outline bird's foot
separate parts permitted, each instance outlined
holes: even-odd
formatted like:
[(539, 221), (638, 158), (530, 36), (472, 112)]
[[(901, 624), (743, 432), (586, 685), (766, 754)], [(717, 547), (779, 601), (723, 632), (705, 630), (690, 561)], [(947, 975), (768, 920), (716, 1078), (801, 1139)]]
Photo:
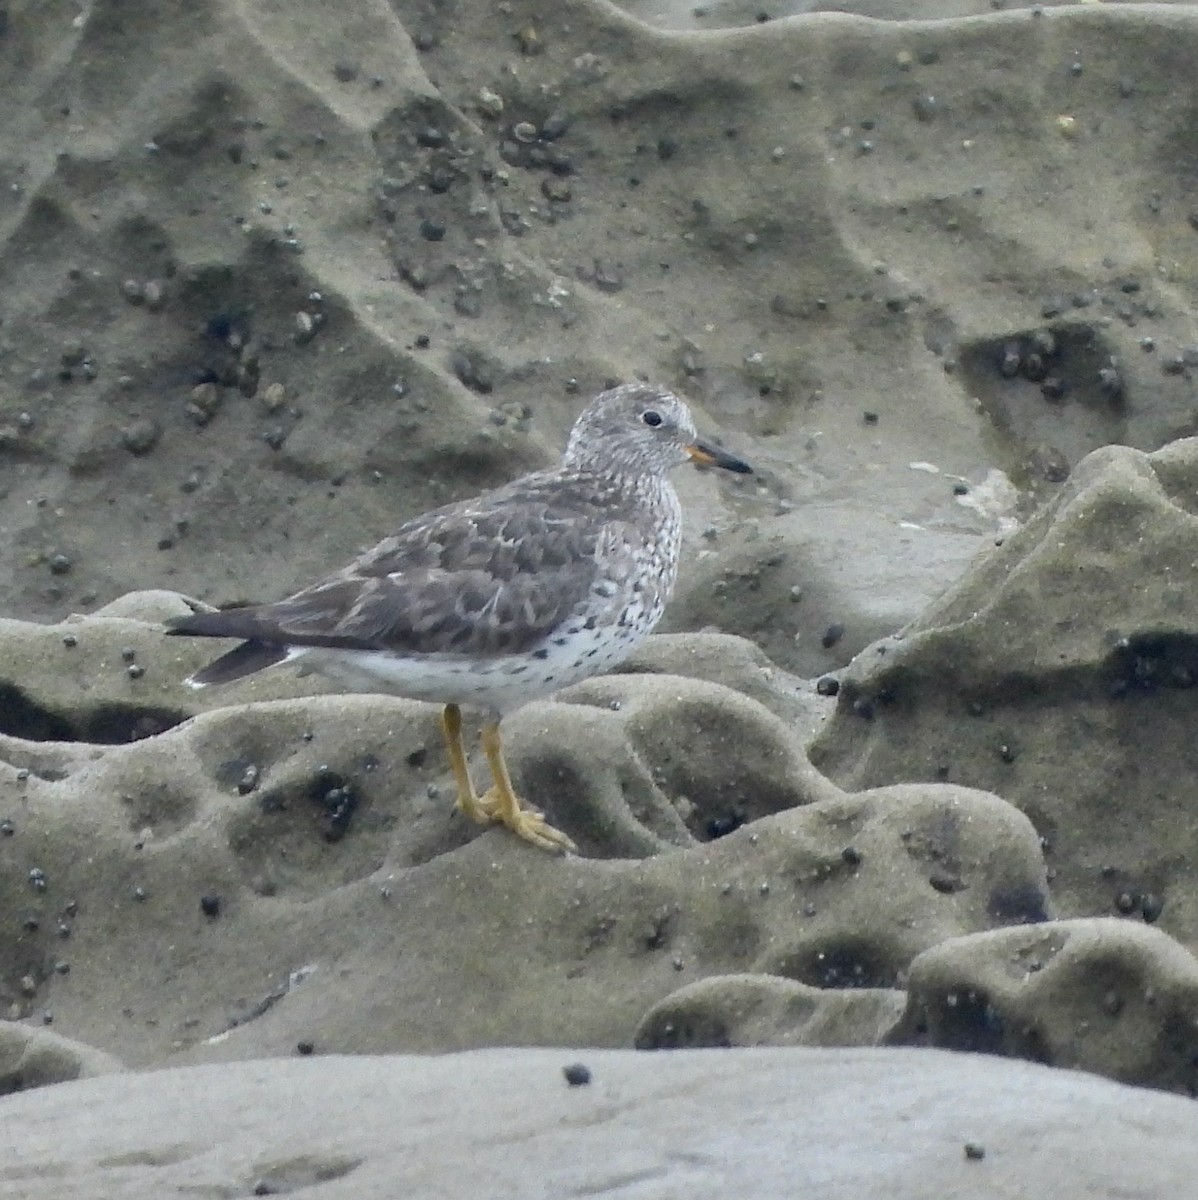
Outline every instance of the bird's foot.
[(477, 798), (480, 809), (486, 814), (486, 820), (500, 822), (521, 838), (544, 850), (558, 852), (576, 852), (577, 847), (570, 837), (547, 822), (544, 816), (536, 809), (522, 806), (514, 794), (505, 794), (500, 788), (493, 786), (482, 796)]
[(487, 797), (479, 797), (471, 788), (469, 792), (459, 792), (456, 803), (457, 809), (474, 822), (480, 825), (488, 825), (498, 819), (498, 810), (496, 804)]

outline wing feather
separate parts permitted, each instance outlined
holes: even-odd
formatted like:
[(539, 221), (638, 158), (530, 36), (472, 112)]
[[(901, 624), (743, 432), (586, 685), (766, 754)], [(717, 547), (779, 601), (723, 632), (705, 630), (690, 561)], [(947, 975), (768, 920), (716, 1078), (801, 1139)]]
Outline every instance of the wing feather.
[[(479, 501), (464, 501), (416, 518), (345, 569), (279, 602), (205, 616), (203, 632), (212, 635), (223, 625), (230, 635), (271, 643), (489, 657), (528, 651), (589, 604), (602, 567), (611, 568), (613, 551), (628, 544), (635, 531), (627, 527), (615, 506), (616, 494), (594, 488), (594, 480), (566, 480), (558, 473), (528, 476)], [(202, 632), (182, 619), (177, 632)]]

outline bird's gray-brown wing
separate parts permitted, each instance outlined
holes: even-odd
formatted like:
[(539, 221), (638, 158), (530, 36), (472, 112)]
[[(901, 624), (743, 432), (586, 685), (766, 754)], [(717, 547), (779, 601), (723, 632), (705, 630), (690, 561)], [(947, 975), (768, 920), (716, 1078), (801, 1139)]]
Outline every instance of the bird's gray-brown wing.
[(243, 638), (266, 644), (387, 650), (407, 654), (457, 654), (488, 658), (526, 651), (540, 644), (559, 625), (582, 607), (598, 582), (600, 559), (609, 568), (627, 533), (607, 498), (592, 487), (533, 475), (488, 496), (485, 501), (465, 501), (416, 518), (345, 569), (277, 603), (183, 617), (172, 623), (172, 632)]

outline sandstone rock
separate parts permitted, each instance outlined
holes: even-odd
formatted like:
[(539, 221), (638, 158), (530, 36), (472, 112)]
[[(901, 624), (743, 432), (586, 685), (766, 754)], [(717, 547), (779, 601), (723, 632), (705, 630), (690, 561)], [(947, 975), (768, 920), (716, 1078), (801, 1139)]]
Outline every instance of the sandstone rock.
[(1194, 1095), (1198, 1088), (1198, 962), (1170, 937), (1132, 922), (1103, 918), (1049, 923), (1033, 928), (999, 930), (947, 940), (914, 958), (907, 981), (907, 1008), (890, 1041), (1024, 1057), (1047, 1064), (1087, 1070), (1126, 1082)]
[[(1066, 1071), (981, 1056), (910, 1050), (772, 1049), (648, 1054), (590, 1050), (485, 1051), (451, 1056), (322, 1058), (244, 1062), (108, 1076), (25, 1093), (5, 1101), (5, 1139), (0, 1151), (0, 1194), (30, 1200), (59, 1200), (65, 1176), (77, 1194), (151, 1200), (174, 1194), (250, 1195), (295, 1192), (321, 1199), (351, 1194), (364, 1200), (455, 1195), (480, 1185), (495, 1200), (538, 1200), (634, 1190), (648, 1200), (678, 1197), (844, 1200), (881, 1194), (899, 1200), (1044, 1194), (1058, 1200), (1123, 1200), (1124, 1196), (1185, 1196), (1198, 1169), (1198, 1115), (1192, 1102)], [(586, 1086), (568, 1086), (562, 1069), (578, 1062), (590, 1073)]]

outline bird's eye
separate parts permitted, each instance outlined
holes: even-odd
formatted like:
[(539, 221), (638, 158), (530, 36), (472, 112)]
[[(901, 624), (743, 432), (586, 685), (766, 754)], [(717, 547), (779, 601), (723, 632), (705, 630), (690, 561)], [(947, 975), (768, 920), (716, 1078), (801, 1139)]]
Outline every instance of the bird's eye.
[(647, 410), (642, 413), (641, 418), (644, 424), (653, 428), (659, 427), (664, 422), (661, 414), (654, 410)]

